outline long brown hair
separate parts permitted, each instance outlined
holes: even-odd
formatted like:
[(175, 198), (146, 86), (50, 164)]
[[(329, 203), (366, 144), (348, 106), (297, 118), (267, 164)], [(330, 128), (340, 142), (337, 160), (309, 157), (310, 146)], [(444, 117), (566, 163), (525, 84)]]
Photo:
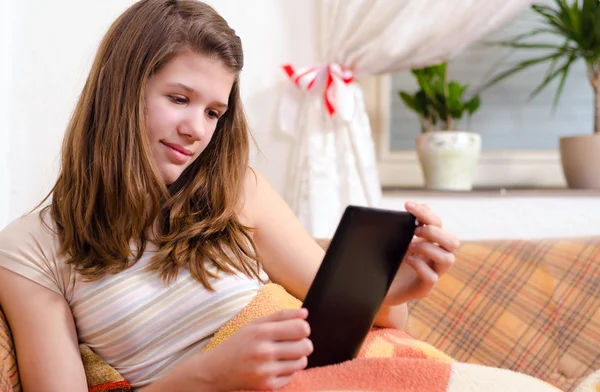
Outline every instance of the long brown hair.
[(142, 0), (131, 6), (113, 23), (102, 42), (66, 132), (63, 144), (61, 169), (56, 183), (47, 198), (52, 197), (49, 207), (60, 238), (60, 251), (81, 275), (90, 280), (124, 270), (140, 259), (148, 243), (148, 229), (153, 227), (158, 250), (148, 266), (167, 281), (175, 278), (180, 267), (188, 267), (192, 275), (208, 289), (212, 289), (209, 280), (216, 275), (206, 268), (207, 263), (217, 267), (217, 271), (228, 273), (240, 271), (249, 276), (259, 278), (259, 264), (250, 228), (244, 226), (238, 218), (249, 157), (249, 131), (240, 100), (239, 81), (237, 77), (230, 93), (227, 112), (220, 118), (211, 141), (202, 153), (173, 184), (165, 185), (159, 174), (147, 136), (144, 102), (145, 86), (148, 78), (182, 50), (191, 50), (218, 59), (238, 77), (243, 65), (242, 45), (239, 38), (222, 17), (209, 6), (196, 0)]

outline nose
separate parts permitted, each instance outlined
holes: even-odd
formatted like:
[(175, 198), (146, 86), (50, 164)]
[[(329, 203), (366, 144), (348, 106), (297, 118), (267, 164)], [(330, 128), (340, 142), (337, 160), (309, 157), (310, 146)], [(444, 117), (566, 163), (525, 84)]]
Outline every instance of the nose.
[(180, 124), (178, 128), (178, 132), (189, 139), (193, 142), (202, 140), (204, 138), (206, 131), (206, 126), (205, 119), (204, 110), (194, 110), (189, 112), (185, 119)]

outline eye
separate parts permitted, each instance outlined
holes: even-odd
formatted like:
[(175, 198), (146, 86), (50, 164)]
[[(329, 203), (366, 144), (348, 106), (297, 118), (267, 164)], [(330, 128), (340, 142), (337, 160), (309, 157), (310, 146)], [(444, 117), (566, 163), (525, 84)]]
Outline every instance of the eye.
[(208, 116), (214, 119), (219, 119), (220, 115), (218, 111), (212, 110), (208, 110), (207, 112)]
[(186, 96), (170, 95), (167, 97), (173, 102), (177, 104), (187, 104), (189, 101)]

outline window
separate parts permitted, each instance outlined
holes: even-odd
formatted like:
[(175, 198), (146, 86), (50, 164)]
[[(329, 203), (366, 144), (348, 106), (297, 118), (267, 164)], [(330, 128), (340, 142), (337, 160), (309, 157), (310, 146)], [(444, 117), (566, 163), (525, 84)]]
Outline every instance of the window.
[[(552, 106), (558, 81), (554, 81), (535, 98), (530, 100), (529, 95), (541, 82), (548, 67), (547, 63), (513, 75), (485, 91), (481, 96), (482, 106), (470, 121), (462, 121), (457, 128), (476, 132), (482, 135), (482, 154), (475, 187), (565, 187), (558, 149), (560, 137), (581, 134), (591, 133), (593, 121), (593, 98), (584, 62), (580, 61), (572, 66), (556, 111)], [(383, 187), (418, 187), (422, 185), (421, 169), (414, 148), (414, 141), (420, 130), (417, 115), (405, 108), (398, 95), (398, 90), (416, 91), (417, 85), (409, 71), (367, 78), (361, 81), (364, 88), (367, 110), (371, 118), (379, 165), (380, 176)], [(449, 80), (455, 79), (476, 88), (506, 65), (542, 54), (538, 51), (512, 51), (483, 43), (509, 38), (532, 29), (538, 24), (537, 17), (532, 11), (527, 10), (513, 21), (467, 48), (448, 64)], [(537, 41), (554, 42), (541, 35)]]

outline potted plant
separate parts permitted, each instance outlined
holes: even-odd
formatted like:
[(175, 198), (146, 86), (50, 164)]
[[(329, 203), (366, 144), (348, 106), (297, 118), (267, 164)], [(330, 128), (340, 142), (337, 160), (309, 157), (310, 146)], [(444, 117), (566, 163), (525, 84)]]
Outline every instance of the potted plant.
[[(561, 161), (567, 185), (572, 188), (600, 189), (600, 0), (574, 0), (570, 6), (566, 0), (554, 0), (554, 7), (536, 4), (532, 5), (532, 9), (540, 18), (542, 25), (532, 31), (495, 44), (516, 49), (543, 51), (539, 56), (520, 62), (492, 78), (483, 88), (486, 88), (520, 71), (542, 63), (549, 63), (547, 73), (531, 94), (532, 99), (554, 80), (559, 80), (554, 99), (553, 108), (557, 105), (571, 66), (577, 61), (586, 61), (589, 83), (593, 91), (594, 109), (593, 132), (578, 136), (561, 137), (559, 142)], [(560, 39), (560, 44), (530, 42), (531, 37), (538, 37), (544, 35)]]
[(464, 97), (468, 86), (455, 81), (447, 81), (447, 62), (443, 63), (411, 71), (419, 86), (419, 90), (413, 94), (403, 91), (399, 91), (399, 95), (404, 104), (419, 116), (421, 124), (421, 133), (417, 136), (416, 149), (423, 172), (426, 188), (440, 190), (454, 190), (463, 191), (472, 189), (481, 150), (481, 138), (478, 134), (468, 131), (456, 129), (458, 123), (465, 115), (470, 116), (476, 112), (481, 104), (479, 95)]

